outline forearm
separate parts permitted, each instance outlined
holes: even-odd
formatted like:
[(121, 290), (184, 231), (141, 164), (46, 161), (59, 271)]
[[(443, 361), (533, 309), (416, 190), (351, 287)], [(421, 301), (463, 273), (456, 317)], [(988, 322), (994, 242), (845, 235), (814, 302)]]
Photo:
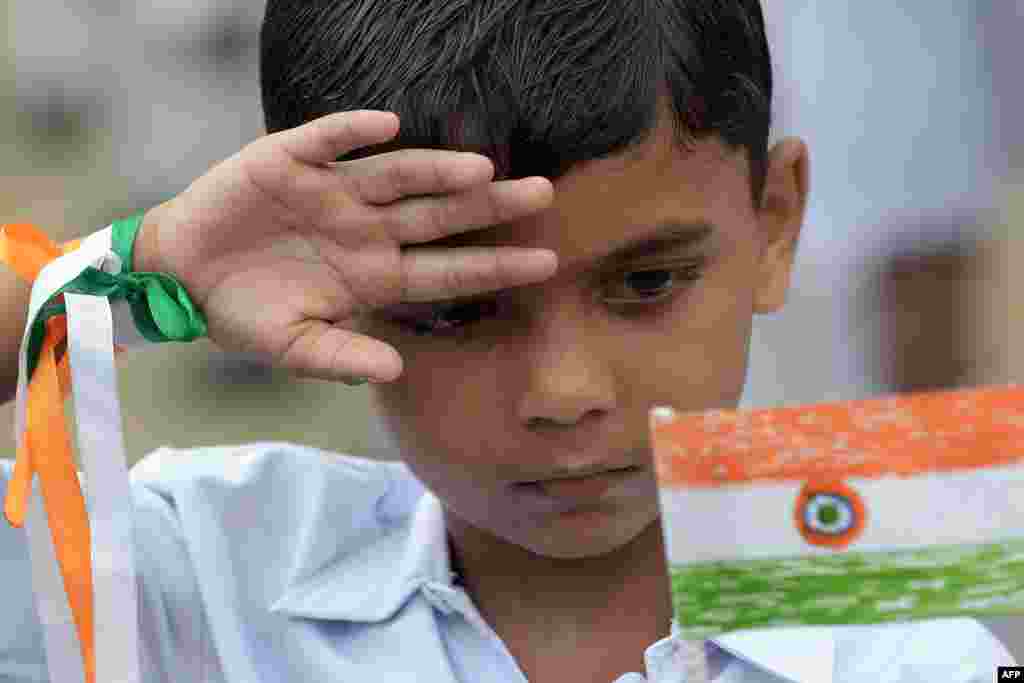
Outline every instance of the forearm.
[(6, 403), (14, 398), (16, 393), (18, 372), (18, 355), (27, 316), (32, 285), (19, 278), (7, 264), (1, 264), (0, 269), (0, 402)]
[[(14, 399), (17, 388), (19, 351), (27, 319), (32, 286), (29, 282), (24, 281), (5, 263), (0, 260), (0, 404), (6, 403)], [(154, 250), (153, 240), (156, 232), (149, 228), (162, 207), (156, 207), (147, 213), (146, 220), (136, 240), (134, 252), (134, 270), (143, 271), (153, 263), (151, 255)]]

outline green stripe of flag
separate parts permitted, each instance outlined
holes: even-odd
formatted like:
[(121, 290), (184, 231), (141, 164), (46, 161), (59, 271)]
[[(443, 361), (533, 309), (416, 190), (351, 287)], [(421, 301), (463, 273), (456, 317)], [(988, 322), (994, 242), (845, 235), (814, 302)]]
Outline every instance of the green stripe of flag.
[(671, 567), (672, 592), (677, 620), (692, 637), (710, 637), (724, 632), (750, 628), (809, 625), (865, 624), (960, 616), (974, 617), (1024, 615), (1024, 538), (982, 545), (940, 546), (888, 552), (848, 552), (826, 555), (771, 559), (707, 562)]

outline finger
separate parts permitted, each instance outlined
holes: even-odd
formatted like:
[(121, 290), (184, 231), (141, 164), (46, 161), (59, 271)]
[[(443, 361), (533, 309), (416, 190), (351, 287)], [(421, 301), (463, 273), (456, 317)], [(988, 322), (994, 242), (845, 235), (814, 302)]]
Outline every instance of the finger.
[(397, 115), (391, 112), (372, 110), (354, 110), (327, 115), (295, 128), (269, 135), (297, 162), (313, 165), (320, 165), (334, 162), (339, 157), (357, 148), (385, 142), (392, 139), (399, 131), (399, 120)]
[[(275, 224), (285, 222), (297, 225), (310, 225), (319, 223), (323, 217), (339, 213), (349, 214), (355, 204), (335, 169), (335, 159), (358, 147), (386, 142), (398, 132), (398, 118), (394, 113), (372, 110), (357, 110), (324, 116), (298, 127), (263, 137), (248, 145), (231, 161), (238, 166), (237, 171), (263, 198), (271, 200), (267, 205), (277, 212)], [(219, 195), (219, 186), (211, 189)]]
[(424, 248), (405, 250), (402, 256), (402, 301), (422, 302), (452, 299), (535, 283), (548, 279), (557, 271), (558, 263), (557, 255), (552, 250), (506, 247)]
[(403, 197), (459, 192), (477, 184), (488, 182), (493, 178), (494, 164), (486, 157), (478, 154), (422, 149), (408, 149), (376, 155), (343, 163), (336, 167), (350, 184), (352, 193), (364, 202), (375, 204), (389, 204)]
[(400, 243), (425, 243), (456, 234), (512, 221), (548, 207), (553, 202), (554, 191), (550, 180), (540, 177), (493, 182), (482, 187), (455, 195), (409, 199), (381, 209), (386, 213), (382, 223), (389, 230), (391, 238)]
[(350, 383), (363, 378), (377, 382), (387, 382), (395, 380), (401, 375), (403, 368), (402, 358), (394, 348), (386, 343), (344, 328), (333, 326), (323, 320), (312, 320), (304, 323), (304, 328), (283, 353), (280, 360), (281, 365), (296, 374), (303, 377)]

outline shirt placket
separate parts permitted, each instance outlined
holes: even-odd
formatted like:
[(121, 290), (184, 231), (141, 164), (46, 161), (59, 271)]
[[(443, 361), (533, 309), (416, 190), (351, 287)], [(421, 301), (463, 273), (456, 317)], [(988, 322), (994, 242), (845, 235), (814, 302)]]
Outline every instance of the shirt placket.
[(486, 647), (497, 653), (497, 657), (505, 664), (504, 668), (508, 677), (500, 680), (512, 683), (529, 683), (511, 653), (498, 635), (485, 620), (464, 589), (435, 581), (426, 581), (421, 587), (421, 592), (425, 599), (437, 610), (447, 616), (456, 614), (462, 617), (482, 643)]
[[(483, 618), (464, 589), (436, 581), (427, 581), (422, 584), (421, 591), (424, 597), (436, 610), (448, 616), (455, 614), (460, 615), (491, 648), (498, 652), (500, 657), (507, 665), (506, 669), (511, 672), (515, 672), (514, 679), (517, 683), (529, 683), (514, 658), (498, 635)], [(652, 668), (650, 681), (642, 674), (635, 672), (626, 673), (610, 683), (686, 683), (687, 657), (689, 653), (677, 642), (672, 642), (667, 651), (660, 653), (655, 661), (647, 662)]]

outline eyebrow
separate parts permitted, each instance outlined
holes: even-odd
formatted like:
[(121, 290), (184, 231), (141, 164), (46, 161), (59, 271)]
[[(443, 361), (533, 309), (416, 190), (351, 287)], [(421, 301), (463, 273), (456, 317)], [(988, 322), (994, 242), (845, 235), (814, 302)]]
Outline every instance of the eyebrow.
[(635, 260), (674, 249), (694, 248), (708, 241), (715, 232), (715, 227), (705, 221), (683, 222), (676, 220), (668, 220), (646, 230), (641, 234), (620, 244), (598, 260), (607, 263), (621, 263)]
[[(606, 253), (590, 260), (585, 269), (594, 272), (629, 263), (646, 257), (658, 255), (671, 250), (693, 249), (709, 241), (716, 232), (716, 228), (710, 223), (704, 220), (690, 221), (682, 221), (675, 219), (668, 219), (640, 231), (638, 235), (619, 243)], [(458, 233), (432, 242), (429, 244), (450, 247), (458, 247), (474, 244), (475, 233)]]

